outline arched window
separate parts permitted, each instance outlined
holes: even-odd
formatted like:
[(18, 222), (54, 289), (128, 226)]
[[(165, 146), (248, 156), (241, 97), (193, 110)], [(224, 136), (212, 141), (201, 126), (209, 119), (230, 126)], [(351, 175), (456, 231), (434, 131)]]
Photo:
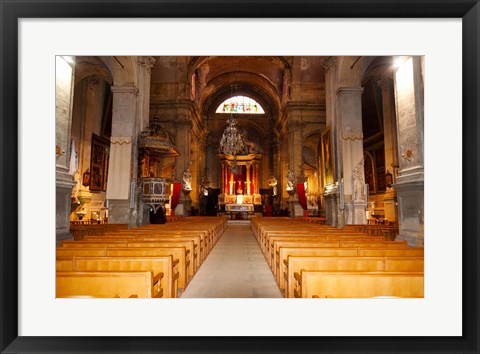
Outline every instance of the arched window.
[(254, 100), (248, 97), (244, 96), (235, 96), (226, 100), (217, 107), (216, 113), (227, 113), (250, 114), (263, 114), (265, 113), (262, 107)]

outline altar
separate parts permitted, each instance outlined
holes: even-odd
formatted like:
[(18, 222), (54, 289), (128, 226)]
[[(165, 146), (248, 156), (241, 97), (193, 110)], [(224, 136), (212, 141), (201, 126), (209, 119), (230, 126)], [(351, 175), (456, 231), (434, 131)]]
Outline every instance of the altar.
[(254, 215), (254, 204), (246, 203), (242, 204), (226, 204), (225, 207), (225, 213), (226, 215), (230, 215), (230, 219), (249, 219), (249, 217)]
[(254, 214), (255, 205), (259, 206), (263, 203), (259, 193), (260, 185), (260, 170), (261, 154), (252, 154), (237, 156), (236, 157), (226, 154), (220, 155), (221, 169), (221, 193), (218, 199), (219, 211), (232, 216), (238, 216), (247, 217)]

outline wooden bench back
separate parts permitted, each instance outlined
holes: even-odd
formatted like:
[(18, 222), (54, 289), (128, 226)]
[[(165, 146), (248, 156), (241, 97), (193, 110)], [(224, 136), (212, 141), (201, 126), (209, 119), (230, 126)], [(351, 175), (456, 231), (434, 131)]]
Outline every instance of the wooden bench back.
[(314, 296), (321, 298), (358, 298), (389, 297), (422, 298), (424, 295), (424, 276), (423, 272), (366, 272), (302, 271), (300, 280), (295, 290), (295, 297), (301, 297), (310, 298)]
[(166, 256), (148, 257), (76, 257), (72, 258), (74, 271), (118, 271), (151, 270), (154, 275), (154, 284), (158, 274), (163, 274), (163, 278), (161, 282), (164, 297), (168, 298), (177, 297), (178, 280), (178, 270), (176, 266), (178, 264), (178, 260), (174, 263), (173, 258), (170, 254)]
[(294, 274), (299, 273), (303, 270), (321, 270), (325, 271), (329, 270), (342, 271), (367, 271), (410, 272), (408, 271), (420, 272), (424, 272), (424, 262), (423, 257), (332, 257), (308, 257), (289, 256), (288, 261), (287, 268), (284, 274), (284, 283), (286, 297), (294, 297), (294, 293), (295, 283)]
[(150, 271), (133, 271), (111, 272), (56, 272), (56, 298), (66, 297), (87, 296), (107, 298), (114, 298), (118, 297), (123, 298), (133, 297), (144, 298), (161, 297), (161, 288), (157, 287), (153, 288), (153, 273)]
[[(179, 275), (178, 280), (178, 288), (182, 290), (187, 286), (190, 279), (189, 272), (193, 273), (193, 269), (190, 260), (189, 252), (186, 251), (185, 247), (174, 247), (140, 248), (90, 248), (85, 247), (81, 248), (57, 248), (56, 250), (57, 258), (62, 257), (143, 257), (172, 256), (176, 261), (178, 258), (178, 271)], [(66, 267), (63, 264), (62, 267)]]

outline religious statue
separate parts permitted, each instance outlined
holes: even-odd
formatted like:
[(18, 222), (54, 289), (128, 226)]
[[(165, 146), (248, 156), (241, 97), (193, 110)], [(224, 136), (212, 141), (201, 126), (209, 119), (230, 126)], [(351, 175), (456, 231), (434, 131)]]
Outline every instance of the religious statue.
[(295, 178), (294, 173), (293, 171), (289, 169), (288, 171), (287, 178), (287, 185), (286, 190), (289, 191), (293, 191), (295, 187)]
[(272, 176), (268, 181), (269, 186), (272, 187), (273, 191), (273, 196), (276, 196), (277, 194), (277, 184), (278, 182), (275, 176)]
[(352, 174), (353, 180), (353, 196), (354, 200), (364, 200), (365, 198), (364, 191), (365, 183), (364, 185), (363, 173), (364, 175), (363, 168), (363, 159), (362, 159), (353, 170)]
[(80, 191), (81, 178), (79, 170), (77, 170), (74, 175), (74, 183), (75, 183), (72, 188), (72, 194), (71, 192), (72, 199), (78, 200), (79, 191)]
[(189, 169), (188, 169), (184, 172), (183, 177), (183, 189), (189, 191), (193, 190), (192, 189), (191, 182), (191, 174)]

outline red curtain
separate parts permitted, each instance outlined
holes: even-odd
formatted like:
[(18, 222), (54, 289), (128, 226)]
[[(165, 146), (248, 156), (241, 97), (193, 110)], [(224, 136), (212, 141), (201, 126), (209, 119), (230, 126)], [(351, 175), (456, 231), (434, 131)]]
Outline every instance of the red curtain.
[(173, 190), (171, 202), (171, 215), (175, 215), (174, 213), (174, 209), (177, 207), (179, 200), (181, 188), (181, 183), (179, 182), (175, 182), (173, 185)]
[(301, 184), (297, 184), (297, 193), (299, 197), (299, 200), (300, 204), (304, 210), (304, 216), (306, 217), (308, 216), (307, 203), (306, 198), (305, 187), (303, 183)]

